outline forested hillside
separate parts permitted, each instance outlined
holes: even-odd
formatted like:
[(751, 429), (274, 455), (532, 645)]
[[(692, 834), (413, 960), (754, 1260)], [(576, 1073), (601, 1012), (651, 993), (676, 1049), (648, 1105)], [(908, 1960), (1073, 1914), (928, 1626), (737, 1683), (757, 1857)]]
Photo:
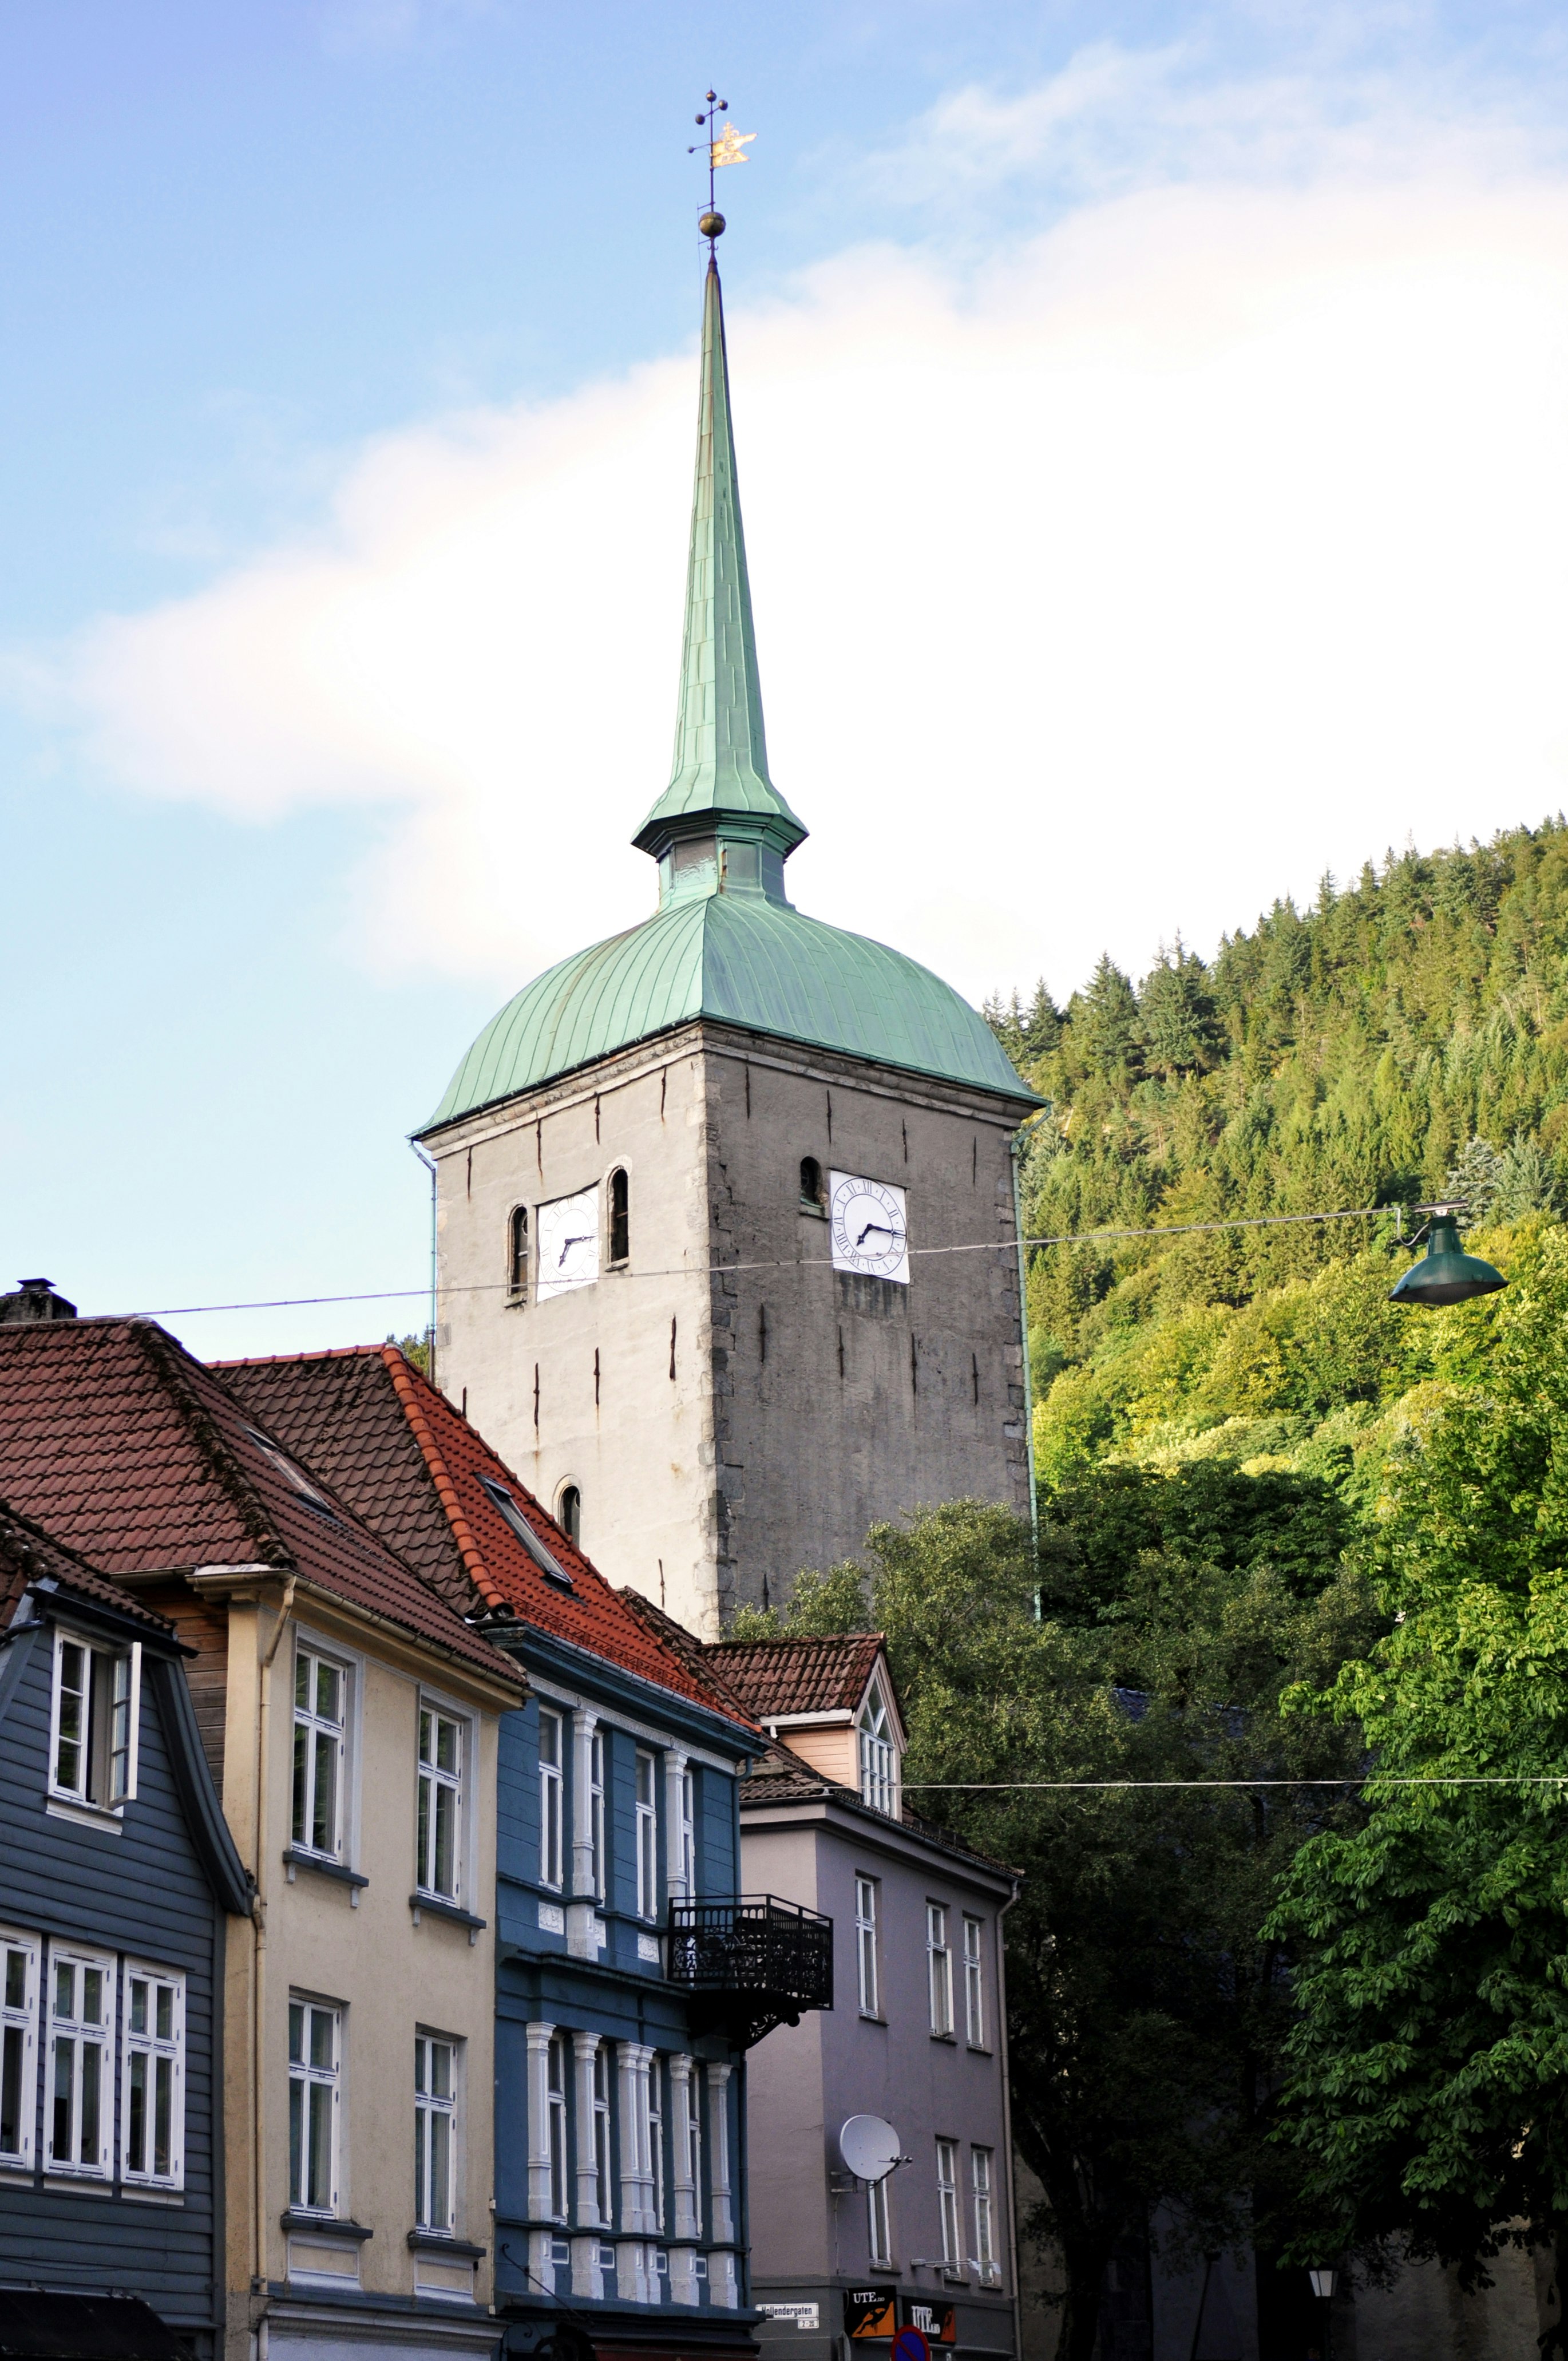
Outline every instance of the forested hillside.
[(1473, 1207), (1468, 1244), (1503, 1264), (1568, 1202), (1568, 825), (1561, 818), (1461, 851), (1394, 855), (1343, 890), (1326, 879), (1310, 912), (1282, 902), (1206, 963), (1177, 944), (1136, 985), (1106, 958), (1061, 1011), (1046, 995), (987, 1010), (1010, 1055), (1051, 1104), (1034, 1126), (1025, 1167), (1025, 1218), (1032, 1236), (1378, 1205), (1377, 1219), (1052, 1246), (1031, 1256), (1029, 1320), (1039, 1473), (1049, 1488), (1104, 1456), (1166, 1466), (1205, 1456), (1329, 1477), (1351, 1499), (1370, 1498), (1389, 1441), (1431, 1381), (1474, 1374), (1492, 1330), (1486, 1303), (1424, 1318), (1388, 1305), (1387, 1287), (1412, 1256), (1398, 1243), (1401, 1207), (1462, 1191)]

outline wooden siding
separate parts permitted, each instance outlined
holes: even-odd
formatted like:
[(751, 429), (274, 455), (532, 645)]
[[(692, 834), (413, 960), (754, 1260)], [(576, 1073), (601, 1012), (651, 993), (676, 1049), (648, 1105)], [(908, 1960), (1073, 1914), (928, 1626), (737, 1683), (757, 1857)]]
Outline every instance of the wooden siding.
[(200, 1652), (194, 1658), (185, 1658), (185, 1671), (198, 1728), (216, 1793), (223, 1795), (226, 1702), (228, 1633), (227, 1608), (200, 1598), (181, 1581), (137, 1587), (137, 1594), (143, 1603), (173, 1624), (182, 1643)]
[[(0, 2280), (39, 2281), (61, 2290), (104, 2292), (112, 2288), (141, 2295), (202, 2354), (211, 2350), (211, 2330), (222, 2312), (214, 2212), (214, 1966), (223, 1936), (221, 1920), (186, 1828), (155, 1702), (143, 1684), (137, 1796), (125, 1809), (122, 1835), (115, 1836), (49, 1814), (45, 1807), (53, 1634), (47, 1629), (15, 1639), (0, 1655), (0, 1676), (10, 1671), (9, 1697), (0, 1713), (0, 1920), (21, 1931), (92, 1947), (181, 1971), (186, 1979), (185, 2182), (181, 2203), (159, 2205), (122, 2198), (104, 2183), (82, 2191), (45, 2188), (41, 2167), (44, 2114), (42, 2066), (47, 2050), (47, 1967), (39, 2028), (36, 2170), (30, 2184), (8, 2174), (0, 2183)], [(7, 1663), (13, 1650), (27, 1652), (14, 1668)]]

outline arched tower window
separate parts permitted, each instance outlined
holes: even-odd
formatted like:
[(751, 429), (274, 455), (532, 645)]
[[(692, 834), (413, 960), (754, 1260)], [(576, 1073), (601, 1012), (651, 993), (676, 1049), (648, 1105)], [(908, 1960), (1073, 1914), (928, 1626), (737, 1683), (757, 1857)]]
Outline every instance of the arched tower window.
[(510, 1295), (515, 1300), (525, 1296), (528, 1281), (529, 1248), (529, 1215), (527, 1207), (519, 1205), (510, 1215), (508, 1236), (508, 1287)]
[(613, 1265), (628, 1262), (630, 1250), (629, 1176), (623, 1169), (617, 1169), (609, 1178), (609, 1263)]
[(891, 1719), (879, 1683), (872, 1683), (858, 1719), (860, 1784), (862, 1801), (875, 1810), (898, 1817), (898, 1760)]
[(815, 1158), (808, 1156), (802, 1159), (799, 1170), (799, 1195), (802, 1209), (818, 1213), (825, 1210), (825, 1193), (821, 1167)]
[(556, 1521), (574, 1546), (580, 1546), (581, 1519), (581, 1496), (579, 1488), (574, 1483), (562, 1487), (557, 1502)]

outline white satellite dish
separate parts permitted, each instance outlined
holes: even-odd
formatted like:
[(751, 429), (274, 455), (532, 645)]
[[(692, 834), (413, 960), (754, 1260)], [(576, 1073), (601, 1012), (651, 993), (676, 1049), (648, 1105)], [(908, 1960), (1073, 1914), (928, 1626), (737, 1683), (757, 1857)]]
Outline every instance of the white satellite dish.
[(886, 2178), (901, 2159), (900, 2139), (893, 2127), (882, 2118), (868, 2114), (853, 2114), (842, 2124), (838, 2138), (842, 2161), (849, 2171), (862, 2180), (876, 2182)]

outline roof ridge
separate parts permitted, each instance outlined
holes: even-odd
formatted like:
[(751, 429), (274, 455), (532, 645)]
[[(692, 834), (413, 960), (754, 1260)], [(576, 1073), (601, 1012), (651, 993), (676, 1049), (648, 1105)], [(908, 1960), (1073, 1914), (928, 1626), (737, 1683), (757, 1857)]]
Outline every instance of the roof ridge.
[(790, 1646), (822, 1645), (831, 1643), (865, 1643), (873, 1642), (882, 1646), (886, 1645), (886, 1634), (879, 1631), (856, 1631), (843, 1633), (782, 1633), (760, 1636), (754, 1639), (730, 1638), (702, 1643), (706, 1649), (717, 1651)]
[(217, 1359), (200, 1365), (214, 1370), (334, 1359), (332, 1358), (380, 1356), (388, 1349), (384, 1343), (367, 1344), (269, 1355), (246, 1355)]
[(464, 1565), (488, 1607), (510, 1612), (510, 1603), (491, 1576), (483, 1554), (461, 1507), (457, 1492), (425, 1412), (417, 1397), (416, 1386), (429, 1383), (414, 1370), (396, 1345), (384, 1345), (378, 1350), (438, 1497)]

